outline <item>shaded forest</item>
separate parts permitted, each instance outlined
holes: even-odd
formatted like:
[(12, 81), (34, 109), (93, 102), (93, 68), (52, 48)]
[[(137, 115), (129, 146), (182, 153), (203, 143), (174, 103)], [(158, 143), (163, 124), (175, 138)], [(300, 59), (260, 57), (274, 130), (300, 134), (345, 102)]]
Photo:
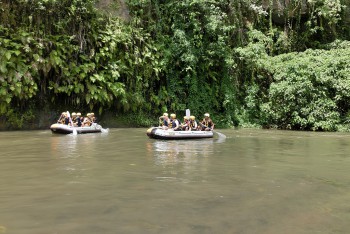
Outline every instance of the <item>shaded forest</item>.
[(0, 118), (9, 129), (22, 129), (28, 123), (39, 121), (38, 109), (55, 116), (67, 108), (87, 112), (93, 111), (101, 116), (107, 112), (122, 116), (137, 126), (149, 126), (163, 112), (173, 112), (181, 116), (188, 107), (194, 115), (201, 117), (205, 112), (209, 112), (219, 127), (236, 126), (278, 128), (283, 129), (332, 131), (349, 129), (350, 111), (350, 0), (155, 0), (100, 1), (90, 0), (0, 0)]

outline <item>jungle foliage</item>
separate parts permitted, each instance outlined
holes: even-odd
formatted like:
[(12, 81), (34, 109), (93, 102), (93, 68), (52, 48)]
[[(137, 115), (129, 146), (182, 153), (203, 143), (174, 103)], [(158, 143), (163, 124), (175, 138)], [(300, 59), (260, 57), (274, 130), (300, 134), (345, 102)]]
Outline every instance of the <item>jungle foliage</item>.
[(0, 116), (4, 116), (9, 122), (20, 127), (24, 122), (34, 119), (34, 109), (42, 108), (59, 109), (65, 107), (88, 111), (93, 110), (101, 113), (106, 110), (132, 116), (139, 116), (134, 120), (141, 125), (151, 122), (142, 118), (156, 117), (164, 111), (175, 112), (181, 117), (187, 107), (193, 114), (200, 116), (205, 112), (210, 112), (219, 126), (247, 125), (308, 130), (336, 130), (350, 121), (350, 46), (350, 0), (297, 0), (293, 1), (275, 0), (127, 0), (99, 0), (100, 5), (110, 4), (110, 9), (126, 5), (128, 10), (128, 19), (97, 9), (96, 0), (0, 0)]

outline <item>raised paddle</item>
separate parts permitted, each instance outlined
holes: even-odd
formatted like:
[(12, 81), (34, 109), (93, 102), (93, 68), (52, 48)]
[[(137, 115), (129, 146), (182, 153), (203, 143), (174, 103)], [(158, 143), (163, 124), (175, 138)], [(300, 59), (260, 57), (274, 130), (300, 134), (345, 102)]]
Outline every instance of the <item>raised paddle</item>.
[(186, 117), (189, 118), (190, 116), (190, 109), (186, 109)]

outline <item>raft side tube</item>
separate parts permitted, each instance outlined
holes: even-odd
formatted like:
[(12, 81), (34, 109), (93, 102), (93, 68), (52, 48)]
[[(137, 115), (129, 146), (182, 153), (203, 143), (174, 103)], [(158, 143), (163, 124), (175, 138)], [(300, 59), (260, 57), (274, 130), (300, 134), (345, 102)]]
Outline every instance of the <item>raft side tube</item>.
[(160, 128), (152, 127), (154, 128), (149, 128), (147, 131), (147, 136), (151, 138), (158, 139), (169, 140), (173, 140), (192, 139), (211, 138), (213, 137), (213, 132), (209, 131), (180, 131), (164, 130)]
[(50, 127), (52, 133), (59, 134), (69, 134), (73, 133), (73, 129), (75, 129), (76, 130), (78, 134), (93, 133), (100, 133), (102, 128), (98, 125), (95, 126), (97, 127), (74, 127), (74, 128), (70, 126), (62, 124), (52, 124)]

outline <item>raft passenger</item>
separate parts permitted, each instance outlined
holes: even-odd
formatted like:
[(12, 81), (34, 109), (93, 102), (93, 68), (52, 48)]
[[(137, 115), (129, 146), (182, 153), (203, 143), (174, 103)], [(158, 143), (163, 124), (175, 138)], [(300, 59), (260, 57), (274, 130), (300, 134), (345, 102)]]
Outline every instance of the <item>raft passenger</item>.
[(62, 124), (66, 123), (65, 122), (66, 112), (62, 112), (60, 117), (58, 121), (57, 122), (57, 123)]
[(204, 116), (204, 118), (201, 123), (201, 130), (206, 131), (210, 131), (214, 130), (214, 127), (215, 125), (210, 117), (209, 113), (205, 113)]
[(189, 127), (189, 129), (187, 130), (192, 131), (196, 131), (198, 126), (196, 119), (195, 121), (195, 116), (190, 116)]
[[(76, 126), (78, 126), (74, 123), (76, 122), (77, 115), (74, 111), (71, 115), (73, 117), (71, 117), (73, 125)], [(71, 125), (71, 123), (68, 124)]]
[(90, 117), (91, 117), (91, 113), (87, 113), (87, 116), (85, 117), (82, 125), (84, 126), (82, 127), (87, 127), (91, 126), (91, 122)]
[(95, 118), (94, 113), (89, 113), (91, 114), (90, 119), (92, 123), (96, 123), (96, 116)]
[(178, 119), (176, 119), (176, 113), (175, 115), (174, 113), (170, 115), (171, 119), (170, 120), (170, 129), (171, 127), (174, 131), (178, 131), (182, 129), (181, 128), (180, 123)]
[(85, 119), (83, 115), (82, 117), (81, 115), (80, 120), (83, 126), (84, 119)]
[(65, 114), (64, 123), (65, 125), (69, 125), (70, 123), (70, 116), (69, 118), (67, 113)]
[(162, 127), (162, 129), (167, 130), (169, 126), (170, 122), (170, 121), (168, 117), (168, 113), (164, 113), (160, 118), (159, 116), (159, 120)]
[(183, 131), (187, 131), (189, 127), (189, 117), (188, 116), (184, 116), (184, 120), (182, 125), (181, 126), (181, 127)]
[(82, 125), (81, 117), (81, 113), (79, 111), (77, 114), (76, 121), (75, 122), (76, 126), (81, 127)]

